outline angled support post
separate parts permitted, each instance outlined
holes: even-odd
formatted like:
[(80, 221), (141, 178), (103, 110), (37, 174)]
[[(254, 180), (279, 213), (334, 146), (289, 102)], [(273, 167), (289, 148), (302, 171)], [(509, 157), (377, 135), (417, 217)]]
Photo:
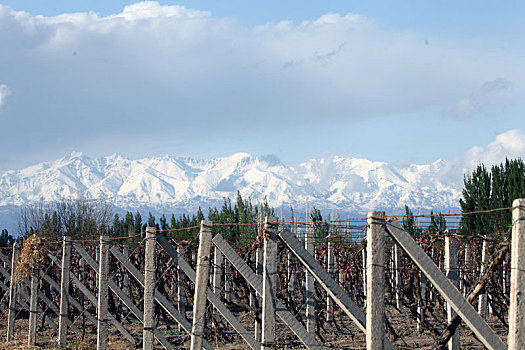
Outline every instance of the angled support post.
[(205, 319), (206, 303), (207, 299), (206, 294), (210, 263), (210, 254), (212, 234), (212, 221), (201, 220), (201, 224), (199, 240), (199, 246), (197, 260), (195, 285), (192, 332), (191, 339), (191, 350), (201, 350), (203, 343), (203, 334), (205, 323)]
[[(260, 274), (256, 274), (248, 265), (222, 237), (219, 233), (211, 240), (222, 252), (227, 259), (234, 265), (236, 269), (256, 291), (259, 296), (263, 293), (263, 282)], [(293, 332), (303, 343), (308, 349), (317, 350), (323, 349), (312, 334), (308, 333), (304, 327), (286, 307), (285, 305), (278, 300), (276, 300), (276, 314)]]
[[(221, 301), (210, 288), (207, 288), (206, 294), (209, 301), (216, 307), (219, 312), (237, 332), (254, 350), (258, 347), (252, 346), (255, 341), (242, 325)], [(196, 273), (187, 261), (182, 256), (177, 253), (177, 251), (164, 236), (159, 235), (157, 240), (159, 244), (172, 259), (177, 262), (183, 272), (185, 273), (189, 280), (195, 283), (196, 277)], [(203, 347), (206, 349), (212, 349), (212, 346), (203, 338)], [(158, 302), (162, 304), (162, 300), (156, 296)], [(191, 333), (191, 325), (187, 328), (189, 329), (188, 333)], [(182, 323), (186, 323), (185, 319)]]
[[(97, 297), (86, 287), (82, 281), (72, 273), (70, 273), (70, 277), (71, 283), (79, 289), (91, 304), (97, 307), (98, 303)], [(128, 341), (133, 344), (135, 343), (133, 336), (119, 323), (111, 313), (108, 313), (108, 319), (124, 337)], [(97, 264), (91, 256), (76, 242), (72, 242), (72, 245), (93, 270), (97, 270)], [(46, 254), (56, 266), (61, 266), (61, 260), (48, 250), (46, 250)], [(81, 305), (72, 298), (68, 301), (70, 301), (73, 306), (77, 305), (77, 310), (81, 311)], [(92, 319), (89, 312), (85, 313), (93, 322), (96, 327), (98, 324), (98, 319)], [(69, 328), (75, 329), (75, 325), (69, 321)], [(123, 300), (124, 304), (129, 308), (130, 301), (127, 302)], [(54, 289), (60, 290), (57, 284)], [(111, 279), (109, 283), (111, 286)]]
[(432, 283), (436, 289), (444, 298), (481, 341), (488, 349), (500, 349), (502, 350), (507, 348), (502, 341), (488, 325), (485, 321), (466, 300), (452, 283), (439, 269), (436, 265), (407, 232), (403, 230), (402, 226), (396, 219), (387, 224), (387, 231), (394, 240), (402, 247), (405, 252)]
[[(294, 254), (296, 257), (313, 276), (319, 284), (352, 320), (362, 332), (366, 333), (366, 318), (364, 313), (355, 303), (346, 292), (324, 268), (319, 263), (313, 256), (306, 251), (296, 237), (287, 230), (279, 233), (280, 238)], [(395, 349), (395, 347), (385, 336), (384, 343), (384, 349)]]

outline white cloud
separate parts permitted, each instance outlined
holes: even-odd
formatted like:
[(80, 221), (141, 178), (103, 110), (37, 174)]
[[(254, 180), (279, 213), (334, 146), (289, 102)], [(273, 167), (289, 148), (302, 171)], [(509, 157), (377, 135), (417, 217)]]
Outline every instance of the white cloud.
[(482, 162), (485, 166), (489, 167), (493, 165), (503, 163), (506, 158), (512, 159), (519, 158), (525, 159), (525, 133), (521, 130), (515, 129), (497, 135), (495, 139), (485, 147), (476, 146), (471, 148), (466, 154), (464, 158), (464, 163), (468, 168), (473, 169)]
[(525, 160), (525, 133), (523, 130), (513, 129), (497, 135), (494, 140), (484, 146), (473, 146), (463, 154), (455, 158), (448, 159), (444, 161), (438, 160), (433, 164), (442, 164), (443, 166), (436, 178), (428, 178), (429, 184), (435, 184), (436, 181), (448, 186), (458, 189), (463, 188), (464, 175), (471, 175), (478, 165), (482, 164), (489, 169), (494, 165), (498, 165), (505, 162), (505, 158), (512, 159), (520, 158)]
[(198, 18), (209, 17), (212, 15), (208, 12), (189, 9), (182, 6), (170, 5), (172, 6), (160, 6), (158, 2), (154, 1), (144, 1), (141, 2), (125, 6), (121, 14), (110, 16), (110, 18), (124, 18), (127, 20), (153, 19), (173, 17), (184, 18)]
[(454, 107), (445, 111), (445, 115), (455, 118), (462, 119), (466, 119), (471, 117), (476, 113), (481, 111), (491, 103), (495, 102), (499, 98), (512, 87), (512, 83), (507, 79), (503, 78), (499, 78), (491, 81), (487, 81), (478, 89), (472, 93), (470, 97), (461, 99)]
[(6, 97), (10, 95), (11, 95), (11, 91), (6, 85), (2, 84), (0, 84), (0, 106), (2, 106), (5, 102)]
[[(197, 134), (209, 137), (226, 133), (274, 133), (276, 125), (284, 131), (300, 124), (315, 128), (330, 124), (343, 128), (372, 117), (416, 113), (430, 109), (443, 110), (498, 76), (518, 82), (524, 78), (522, 59), (507, 52), (485, 52), (485, 47), (465, 46), (460, 42), (432, 37), (428, 45), (422, 40), (428, 33), (387, 30), (370, 18), (357, 14), (326, 14), (315, 20), (298, 23), (279, 21), (255, 27), (244, 25), (231, 18), (218, 18), (209, 13), (178, 6), (165, 6), (153, 1), (127, 5), (121, 13), (105, 16), (93, 12), (66, 14), (48, 17), (16, 11), (0, 4), (0, 79), (8, 82), (12, 90), (21, 92), (10, 104), (9, 129), (14, 131), (3, 142), (13, 142), (23, 137), (30, 137), (35, 145), (50, 145), (50, 139), (59, 147), (75, 148), (104, 139), (118, 139), (132, 147), (141, 139), (146, 126), (163, 135), (154, 137), (157, 144), (149, 149), (164, 149), (169, 140), (190, 144), (202, 141), (192, 136)], [(462, 103), (465, 115), (485, 104), (468, 100)], [(504, 89), (485, 92), (480, 88), (480, 101)], [(508, 91), (519, 96), (520, 91), (517, 85)], [(433, 118), (422, 113), (422, 118)]]
[[(369, 18), (356, 14), (326, 14), (317, 19), (296, 24), (284, 21), (251, 28), (243, 26), (229, 19), (215, 18), (209, 13), (178, 6), (164, 6), (151, 0), (126, 6), (121, 13), (103, 17), (93, 13), (65, 14), (53, 17), (34, 16), (2, 7), (0, 11), (1, 22), (11, 30), (0, 33), (0, 41), (10, 52), (10, 64), (25, 57), (27, 65), (54, 73), (61, 85), (54, 85), (54, 90), (68, 89), (72, 79), (84, 79), (86, 97), (96, 101), (105, 88), (117, 89), (132, 100), (137, 99), (138, 89), (130, 89), (130, 85), (143, 84), (156, 89), (162, 88), (165, 99), (169, 96), (173, 106), (206, 123), (214, 122), (213, 114), (235, 122), (249, 115), (282, 121), (283, 116), (292, 121), (315, 120), (322, 114), (325, 119), (336, 121), (403, 112), (411, 112), (423, 107), (447, 103), (476, 83), (480, 75), (490, 76), (499, 72), (489, 59), (470, 62), (476, 52), (450, 50), (445, 46), (423, 44), (420, 33), (385, 32)], [(470, 113), (484, 103), (481, 99), (492, 94), (482, 88), (474, 97), (459, 103), (458, 113)], [(158, 94), (149, 93), (140, 97), (151, 103)], [(51, 84), (51, 77), (45, 74), (40, 78), (43, 85)], [(97, 79), (97, 84), (90, 83), (90, 79)], [(196, 104), (203, 104), (198, 108), (190, 108)]]

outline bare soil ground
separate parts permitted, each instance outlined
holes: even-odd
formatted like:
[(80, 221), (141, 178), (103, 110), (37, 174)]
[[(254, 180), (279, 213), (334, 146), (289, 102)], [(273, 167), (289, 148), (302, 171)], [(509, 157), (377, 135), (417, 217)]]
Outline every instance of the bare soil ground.
[[(324, 329), (320, 333), (324, 340), (323, 345), (324, 349), (365, 349), (365, 337), (351, 321), (348, 317), (336, 309), (334, 322), (324, 322)], [(433, 349), (436, 343), (429, 330), (419, 334), (416, 328), (416, 322), (404, 307), (401, 312), (390, 306), (387, 311), (387, 316), (400, 338), (393, 342), (398, 349)], [(1, 337), (0, 344), (0, 350), (31, 349), (59, 349), (56, 343), (57, 331), (39, 323), (37, 347), (27, 347), (27, 319), (17, 319), (16, 324), (15, 341), (5, 343), (6, 316), (0, 320)], [(140, 343), (142, 327), (138, 321), (131, 320), (131, 322), (126, 322), (125, 326), (138, 341), (137, 344), (131, 344), (123, 340), (116, 331), (114, 327), (110, 325), (109, 349), (125, 349), (142, 348)], [(216, 348), (228, 350), (239, 349), (250, 349), (242, 339), (229, 327), (225, 327), (224, 336), (220, 339), (215, 339), (215, 333), (211, 327), (206, 334), (208, 339)], [(81, 334), (76, 334), (71, 331), (68, 335), (68, 344), (67, 349), (76, 350), (87, 350), (96, 349), (96, 327), (87, 324), (83, 339)], [(287, 327), (278, 321), (276, 349), (305, 349), (303, 345)], [(158, 327), (177, 349), (189, 349), (189, 336), (183, 331), (179, 331), (177, 325), (172, 325), (169, 330), (164, 324)], [(483, 349), (484, 347), (463, 323), (460, 330), (461, 349)], [(495, 332), (505, 341), (508, 329), (502, 325), (500, 321), (489, 315), (487, 320)], [(253, 319), (249, 313), (245, 311), (235, 313), (248, 330), (253, 330)], [(437, 327), (444, 328), (445, 322), (437, 325), (437, 321), (433, 320)], [(162, 349), (161, 345), (157, 343), (154, 348)], [(82, 326), (77, 319), (77, 326)], [(225, 320), (219, 322), (226, 324)]]

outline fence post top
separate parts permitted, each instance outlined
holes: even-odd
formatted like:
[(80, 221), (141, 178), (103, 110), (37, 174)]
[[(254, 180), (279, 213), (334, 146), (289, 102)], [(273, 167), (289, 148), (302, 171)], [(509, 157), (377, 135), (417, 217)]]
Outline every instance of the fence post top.
[(383, 211), (370, 211), (367, 216), (367, 220), (369, 224), (373, 223), (377, 224), (386, 222), (385, 221), (385, 212)]
[(267, 215), (266, 217), (265, 215), (265, 223), (272, 224), (277, 224), (279, 220), (278, 221), (278, 217), (274, 216)]
[[(514, 200), (512, 206), (514, 207), (512, 208), (521, 207), (525, 207), (525, 199), (523, 198), (518, 198)], [(519, 209), (525, 210), (525, 208), (521, 208)]]
[(213, 227), (213, 221), (207, 220), (201, 220), (201, 227), (211, 227), (209, 228)]

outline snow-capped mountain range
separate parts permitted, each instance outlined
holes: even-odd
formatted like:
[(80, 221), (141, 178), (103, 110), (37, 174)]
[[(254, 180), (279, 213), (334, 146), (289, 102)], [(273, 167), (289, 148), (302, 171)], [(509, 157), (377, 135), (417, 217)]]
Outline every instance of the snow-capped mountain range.
[(200, 206), (205, 210), (210, 206), (220, 206), (225, 197), (235, 198), (237, 189), (244, 198), (251, 198), (254, 204), (266, 198), (271, 206), (304, 208), (306, 200), (321, 209), (338, 209), (346, 212), (365, 213), (370, 210), (385, 210), (389, 212), (400, 212), (406, 204), (418, 210), (458, 210), (464, 170), (452, 161), (439, 160), (428, 165), (397, 165), (355, 158), (346, 158), (335, 156), (309, 160), (296, 166), (283, 165), (276, 156), (259, 157), (246, 153), (237, 153), (229, 156), (204, 160), (174, 156), (155, 157), (133, 160), (115, 154), (100, 158), (92, 158), (77, 152), (73, 152), (60, 159), (35, 165), (19, 170), (0, 172), (0, 208), (15, 208), (37, 200), (51, 201), (82, 196), (108, 199), (118, 210), (149, 209), (157, 212), (172, 213), (193, 212)]

